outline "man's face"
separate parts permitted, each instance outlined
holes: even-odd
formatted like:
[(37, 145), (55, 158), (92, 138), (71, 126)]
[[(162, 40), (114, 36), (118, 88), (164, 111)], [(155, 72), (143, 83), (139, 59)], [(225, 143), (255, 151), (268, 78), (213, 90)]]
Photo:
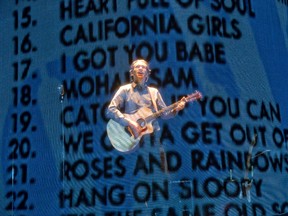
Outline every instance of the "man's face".
[(133, 66), (133, 70), (132, 73), (134, 80), (134, 82), (139, 83), (145, 83), (145, 82), (147, 79), (149, 74), (148, 69), (148, 68), (147, 64), (143, 61), (139, 60), (140, 61), (135, 62)]

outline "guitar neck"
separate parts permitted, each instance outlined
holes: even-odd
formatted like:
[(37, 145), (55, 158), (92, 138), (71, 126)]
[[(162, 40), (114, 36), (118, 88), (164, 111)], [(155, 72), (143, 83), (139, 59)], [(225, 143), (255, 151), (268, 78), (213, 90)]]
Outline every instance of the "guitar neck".
[(145, 120), (147, 122), (152, 121), (163, 115), (164, 113), (168, 112), (177, 107), (177, 106), (180, 101), (178, 101), (174, 103), (154, 113), (146, 117)]
[[(175, 108), (176, 108), (178, 104), (182, 101), (182, 99), (156, 112), (145, 118), (145, 121), (148, 122), (152, 121), (161, 116), (167, 112), (169, 112)], [(196, 91), (196, 92), (185, 97), (184, 100), (186, 102), (190, 102), (195, 100), (200, 99), (202, 98), (202, 94), (200, 92)]]

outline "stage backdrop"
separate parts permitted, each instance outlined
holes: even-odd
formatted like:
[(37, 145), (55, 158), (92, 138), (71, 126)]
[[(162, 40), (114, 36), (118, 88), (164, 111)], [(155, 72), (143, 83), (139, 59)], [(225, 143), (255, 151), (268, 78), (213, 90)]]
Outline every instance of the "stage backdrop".
[[(1, 82), (0, 149), (1, 158), (0, 169), (0, 215), (35, 216), (134, 216), (159, 215), (230, 216), (283, 215), (288, 212), (287, 188), (288, 156), (287, 96), (288, 38), (287, 0), (76, 0), (1, 0), (0, 7), (1, 46)], [(108, 120), (105, 114), (109, 102), (119, 86), (129, 82), (129, 65), (135, 58), (144, 58), (150, 62), (151, 72), (149, 85), (157, 87), (168, 105), (198, 90), (204, 97), (199, 101), (190, 102), (175, 118), (168, 120), (159, 119), (161, 127), (161, 141), (167, 157), (168, 172), (161, 168), (160, 147), (153, 142), (153, 137), (145, 136), (144, 142), (136, 151), (126, 154), (119, 152), (113, 148), (108, 137), (106, 128)]]

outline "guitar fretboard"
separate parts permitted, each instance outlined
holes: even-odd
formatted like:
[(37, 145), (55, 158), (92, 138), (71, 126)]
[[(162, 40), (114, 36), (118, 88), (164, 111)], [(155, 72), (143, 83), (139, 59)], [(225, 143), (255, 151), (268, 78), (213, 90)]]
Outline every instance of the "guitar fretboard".
[(169, 113), (167, 112), (171, 112), (171, 110), (172, 110), (177, 107), (177, 106), (180, 101), (179, 101), (175, 103), (174, 103), (169, 106), (162, 109), (146, 117), (145, 120), (147, 122), (149, 122), (155, 119), (156, 119), (164, 114)]
[[(171, 104), (171, 105), (164, 108), (148, 116), (144, 119), (147, 123), (148, 122), (152, 121), (166, 113), (171, 112), (174, 108), (178, 107), (177, 106), (181, 101), (181, 100)], [(192, 94), (185, 97), (185, 102), (193, 101), (198, 99), (202, 98), (202, 96), (200, 92), (196, 91), (196, 92)]]

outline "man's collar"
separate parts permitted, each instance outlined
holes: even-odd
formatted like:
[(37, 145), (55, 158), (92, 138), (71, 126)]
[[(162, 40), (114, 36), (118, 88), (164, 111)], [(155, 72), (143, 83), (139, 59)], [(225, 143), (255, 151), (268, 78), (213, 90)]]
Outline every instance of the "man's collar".
[(147, 86), (145, 83), (143, 86), (134, 82), (131, 83), (133, 84), (131, 84), (133, 89), (137, 88), (137, 89), (141, 90), (146, 88)]

